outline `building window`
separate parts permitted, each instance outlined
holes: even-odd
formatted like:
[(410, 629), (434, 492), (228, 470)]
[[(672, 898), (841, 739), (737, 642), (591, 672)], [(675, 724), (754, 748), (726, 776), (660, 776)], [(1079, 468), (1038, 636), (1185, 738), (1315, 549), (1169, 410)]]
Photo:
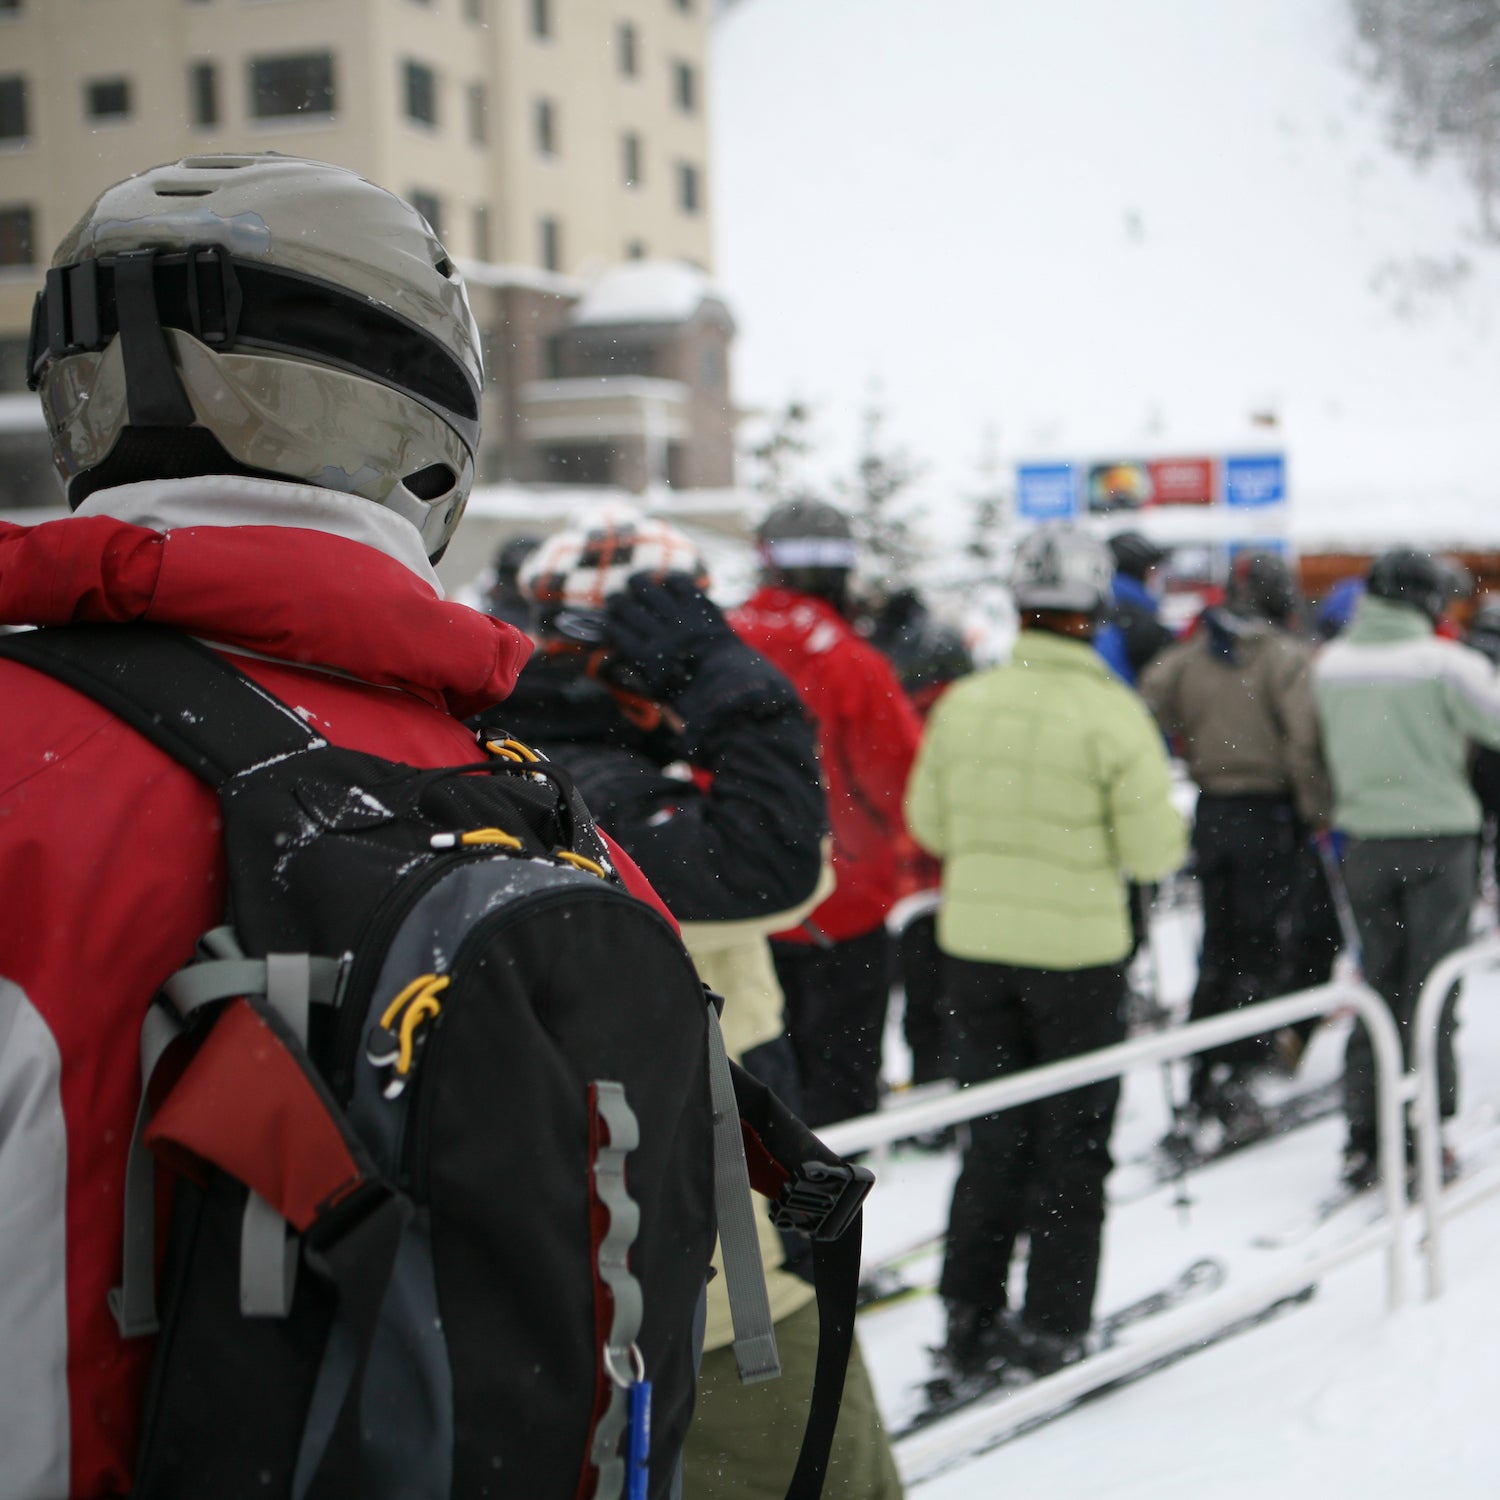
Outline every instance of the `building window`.
[(678, 205), (682, 212), (695, 215), (701, 207), (701, 194), (698, 168), (692, 163), (678, 163), (677, 171)]
[(17, 75), (0, 77), (0, 141), (24, 141), (28, 134), (27, 84), (24, 77)]
[(190, 64), (188, 76), (189, 107), (191, 124), (200, 127), (216, 126), (219, 122), (219, 110), (217, 66), (210, 62)]
[(551, 0), (530, 0), (531, 26), (533, 36), (539, 39), (550, 39), (553, 35), (553, 17)]
[(23, 0), (0, 0), (0, 17), (19, 14), (23, 7)]
[(475, 260), (490, 262), (492, 256), (489, 210), (487, 206), (479, 205), (471, 209), (471, 252)]
[(488, 118), (487, 92), (484, 83), (477, 82), (468, 84), (466, 91), (466, 105), (469, 142), (477, 146), (485, 144), (488, 136)]
[(646, 258), (647, 248), (644, 241), (637, 239), (628, 242), (625, 248), (625, 258), (632, 260), (640, 260)]
[(122, 78), (93, 80), (85, 84), (85, 103), (87, 116), (94, 120), (116, 120), (128, 117), (131, 111), (130, 90), (129, 80)]
[(537, 99), (534, 105), (534, 134), (536, 150), (541, 156), (555, 156), (558, 152), (557, 111), (552, 101), (545, 99)]
[(637, 39), (636, 27), (628, 23), (620, 23), (617, 28), (617, 56), (619, 72), (626, 77), (636, 77), (638, 70)]
[(33, 209), (29, 206), (0, 206), (0, 266), (29, 266), (34, 264), (35, 229)]
[(474, 24), (483, 24), (485, 20), (485, 0), (464, 0), (464, 16), (467, 21)]
[(539, 221), (539, 258), (544, 269), (555, 272), (562, 269), (562, 233), (560, 221), (554, 217), (547, 216)]
[(427, 222), (436, 237), (442, 238), (442, 212), (440, 199), (433, 193), (418, 189), (411, 192), (408, 196), (409, 203)]
[(684, 13), (691, 13), (693, 9), (693, 5), (692, 0), (675, 0), (676, 9)]
[(695, 69), (691, 63), (679, 61), (673, 64), (673, 98), (677, 108), (686, 113), (695, 113), (697, 108), (697, 81)]
[(425, 64), (407, 60), (403, 67), (405, 110), (407, 118), (416, 122), (435, 127), (438, 122), (437, 107), (437, 80), (433, 69)]
[(252, 59), (249, 65), (252, 118), (268, 119), (299, 115), (330, 115), (335, 112), (336, 98), (332, 54), (324, 52)]
[(622, 171), (624, 186), (632, 188), (638, 186), (642, 179), (642, 147), (641, 138), (636, 132), (627, 132), (621, 137), (622, 155)]

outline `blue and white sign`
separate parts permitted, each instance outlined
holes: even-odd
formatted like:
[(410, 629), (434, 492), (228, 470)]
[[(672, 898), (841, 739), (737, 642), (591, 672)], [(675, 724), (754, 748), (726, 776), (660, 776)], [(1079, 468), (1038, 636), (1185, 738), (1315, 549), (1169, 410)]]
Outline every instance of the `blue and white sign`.
[(1073, 463), (1023, 464), (1017, 466), (1017, 513), (1022, 518), (1034, 521), (1070, 519), (1078, 509), (1078, 490), (1077, 471)]
[(1280, 453), (1226, 457), (1224, 461), (1224, 481), (1222, 492), (1227, 506), (1240, 509), (1263, 508), (1285, 504), (1287, 497), (1285, 458)]

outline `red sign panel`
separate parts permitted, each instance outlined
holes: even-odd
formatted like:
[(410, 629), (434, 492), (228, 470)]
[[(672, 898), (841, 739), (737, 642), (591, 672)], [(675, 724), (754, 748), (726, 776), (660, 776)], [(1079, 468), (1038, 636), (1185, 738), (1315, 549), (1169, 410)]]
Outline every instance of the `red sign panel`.
[(1148, 466), (1152, 489), (1152, 504), (1157, 505), (1210, 505), (1214, 498), (1214, 462), (1209, 459), (1166, 459), (1149, 462)]

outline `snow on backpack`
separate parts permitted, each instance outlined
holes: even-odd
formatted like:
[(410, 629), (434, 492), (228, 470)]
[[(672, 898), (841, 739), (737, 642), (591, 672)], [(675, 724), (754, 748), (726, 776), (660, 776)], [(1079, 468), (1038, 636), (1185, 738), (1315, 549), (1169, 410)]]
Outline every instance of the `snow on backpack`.
[[(490, 1496), (529, 1500), (668, 1496), (691, 1415), (697, 1353), (695, 1325), (716, 1231), (722, 1236), (742, 1380), (778, 1371), (746, 1177), (773, 1200), (773, 1218), (812, 1235), (822, 1329), (816, 1383), (791, 1497), (820, 1495), (851, 1342), (866, 1170), (845, 1164), (724, 1055), (714, 1007), (669, 923), (622, 888), (587, 812), (563, 774), (516, 742), (490, 742), (484, 763), (426, 771), (327, 744), (303, 719), (212, 651), (175, 632), (137, 625), (64, 627), (11, 635), (0, 651), (89, 694), (219, 791), (229, 872), (228, 916), (152, 1003), (141, 1034), (142, 1102), (127, 1173), (123, 1278), (110, 1303), (125, 1336), (157, 1335), (137, 1460), (137, 1497), (326, 1500)], [(155, 1167), (173, 1170), (171, 1229), (161, 1256), (155, 1243)]]

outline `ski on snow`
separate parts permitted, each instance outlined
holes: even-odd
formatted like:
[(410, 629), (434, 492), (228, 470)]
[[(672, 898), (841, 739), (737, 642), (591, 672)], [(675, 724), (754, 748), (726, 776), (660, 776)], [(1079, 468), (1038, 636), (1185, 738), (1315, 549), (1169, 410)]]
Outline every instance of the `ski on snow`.
[[(1223, 1284), (1226, 1274), (1224, 1263), (1214, 1259), (1201, 1259), (1195, 1261), (1169, 1283), (1101, 1318), (1090, 1332), (1087, 1353), (1096, 1354), (1113, 1347), (1125, 1330), (1215, 1291)], [(1037, 1377), (1009, 1365), (965, 1377), (940, 1375), (926, 1382), (924, 1406), (894, 1435), (897, 1441), (975, 1404), (1000, 1390), (1028, 1385)], [(1059, 1407), (1059, 1413), (1083, 1398), (1073, 1397)], [(1110, 1388), (1124, 1383), (1134, 1375), (1110, 1383)], [(1169, 1358), (1149, 1367), (1160, 1368)]]

